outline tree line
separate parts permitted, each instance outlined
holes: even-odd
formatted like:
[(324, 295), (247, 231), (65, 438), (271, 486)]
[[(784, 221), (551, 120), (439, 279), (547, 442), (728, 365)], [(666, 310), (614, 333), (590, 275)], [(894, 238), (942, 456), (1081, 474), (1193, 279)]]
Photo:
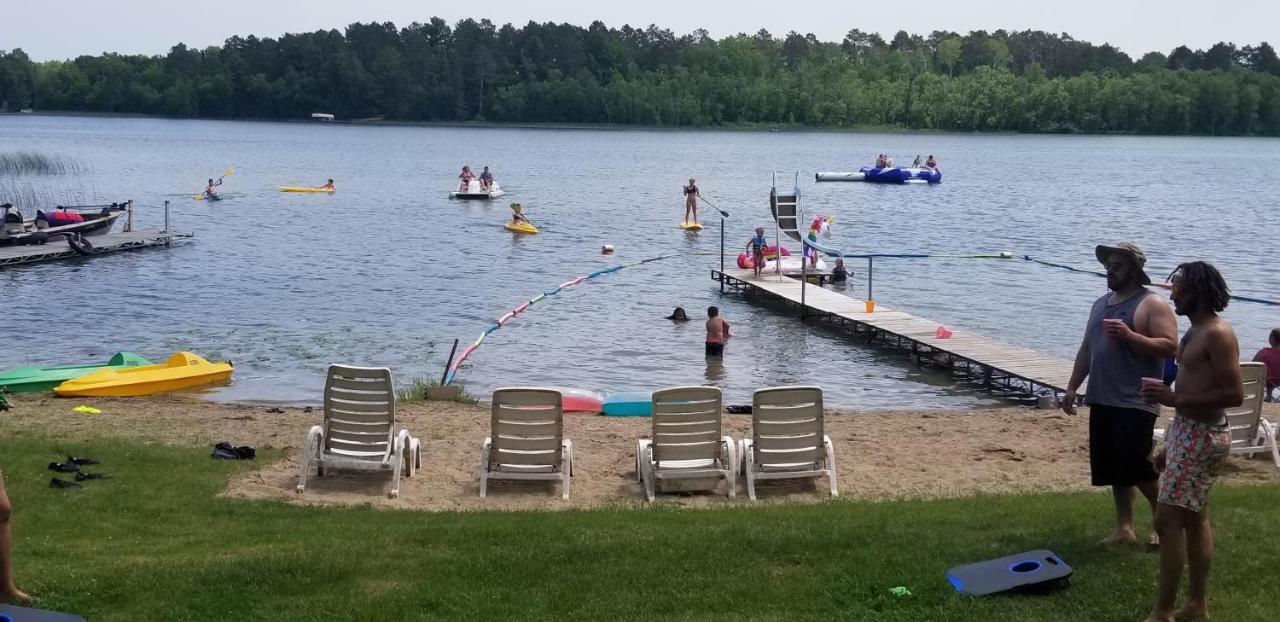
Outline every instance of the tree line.
[(891, 40), (853, 28), (839, 44), (792, 32), (778, 38), (765, 30), (713, 40), (704, 29), (680, 36), (656, 26), (610, 28), (598, 21), (587, 27), (554, 23), (496, 26), (488, 20), (464, 19), (453, 25), (436, 18), (400, 28), (391, 23), (354, 23), (345, 29), (283, 35), (277, 39), (233, 36), (222, 45), (195, 51), (179, 43), (164, 56), (106, 54), (37, 64), (19, 49), (0, 53), (0, 110), (77, 111), (219, 118), (300, 119), (314, 112), (331, 112), (339, 118), (447, 122), (626, 124), (661, 126), (769, 126), (878, 127), (963, 131), (1241, 135), (1280, 135), (1280, 59), (1268, 43), (1240, 47), (1223, 41), (1204, 51), (1181, 46), (1166, 54), (1153, 51), (1136, 60), (1114, 47), (1038, 31), (936, 31), (924, 36), (898, 31)]

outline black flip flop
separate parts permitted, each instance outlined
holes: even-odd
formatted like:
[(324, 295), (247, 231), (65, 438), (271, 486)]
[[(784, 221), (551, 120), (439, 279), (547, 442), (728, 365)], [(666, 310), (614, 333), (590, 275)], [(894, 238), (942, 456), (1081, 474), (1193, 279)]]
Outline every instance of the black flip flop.
[(67, 473), (78, 472), (80, 467), (75, 464), (51, 462), (48, 466), (48, 470), (53, 470), (58, 472)]
[(93, 473), (77, 472), (74, 479), (78, 482), (89, 480), (102, 479), (108, 479), (112, 477), (110, 474), (104, 473)]
[(93, 458), (79, 458), (68, 456), (67, 463), (81, 466), (96, 465), (101, 463)]
[(76, 482), (62, 480), (56, 477), (51, 478), (49, 486), (56, 489), (65, 489), (80, 488), (83, 486)]

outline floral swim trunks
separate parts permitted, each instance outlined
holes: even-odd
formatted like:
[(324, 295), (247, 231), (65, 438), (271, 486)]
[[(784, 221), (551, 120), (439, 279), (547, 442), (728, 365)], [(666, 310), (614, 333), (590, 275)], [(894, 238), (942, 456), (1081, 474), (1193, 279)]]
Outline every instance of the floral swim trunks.
[(1166, 432), (1166, 465), (1159, 479), (1158, 502), (1200, 512), (1207, 503), (1210, 492), (1230, 451), (1230, 433), (1225, 425), (1208, 424), (1176, 414)]

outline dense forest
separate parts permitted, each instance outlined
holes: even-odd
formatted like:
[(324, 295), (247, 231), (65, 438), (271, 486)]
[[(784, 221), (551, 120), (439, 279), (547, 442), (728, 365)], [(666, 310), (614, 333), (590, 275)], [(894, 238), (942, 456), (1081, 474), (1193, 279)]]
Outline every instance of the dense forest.
[(961, 131), (1280, 135), (1280, 59), (1268, 43), (1241, 47), (1223, 42), (1201, 51), (1181, 46), (1167, 54), (1152, 51), (1136, 61), (1118, 49), (1039, 31), (910, 34), (900, 31), (889, 40), (853, 28), (838, 44), (793, 32), (778, 38), (764, 30), (714, 40), (703, 29), (680, 37), (667, 29), (527, 23), (523, 28), (467, 19), (452, 25), (437, 18), (398, 29), (393, 23), (351, 24), (348, 28), (267, 38), (233, 36), (220, 46), (197, 51), (179, 43), (163, 56), (105, 54), (37, 64), (19, 49), (0, 53), (0, 110), (79, 111), (221, 118), (302, 119), (314, 112), (329, 112), (340, 118), (446, 122), (629, 124), (664, 126), (792, 125), (826, 127), (888, 127)]

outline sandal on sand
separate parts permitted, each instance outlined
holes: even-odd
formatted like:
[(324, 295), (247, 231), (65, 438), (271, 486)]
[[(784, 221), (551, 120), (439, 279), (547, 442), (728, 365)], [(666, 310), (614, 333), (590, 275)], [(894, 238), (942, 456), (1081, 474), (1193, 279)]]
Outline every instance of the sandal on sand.
[(56, 477), (51, 478), (49, 486), (52, 488), (59, 489), (80, 488), (83, 486), (78, 483), (70, 481), (62, 480)]
[(51, 462), (48, 466), (48, 470), (53, 470), (58, 472), (67, 473), (75, 472), (79, 471), (79, 467), (77, 465), (69, 463), (63, 463)]
[(110, 474), (104, 473), (93, 473), (77, 472), (74, 479), (78, 482), (89, 480), (102, 479), (108, 479), (112, 477)]
[(93, 458), (79, 458), (68, 456), (66, 463), (82, 466), (96, 465), (101, 463)]

